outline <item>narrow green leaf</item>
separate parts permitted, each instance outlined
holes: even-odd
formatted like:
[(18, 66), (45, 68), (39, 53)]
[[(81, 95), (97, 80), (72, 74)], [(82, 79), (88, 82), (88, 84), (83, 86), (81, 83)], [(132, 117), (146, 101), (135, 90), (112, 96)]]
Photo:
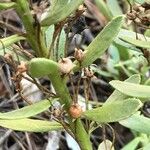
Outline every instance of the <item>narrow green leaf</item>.
[(101, 68), (98, 68), (94, 66), (90, 66), (90, 69), (94, 72), (102, 76), (110, 78), (108, 77), (112, 77), (112, 74), (109, 72), (101, 70)]
[(135, 131), (143, 133), (150, 134), (150, 119), (146, 117), (142, 116), (138, 114), (135, 114), (126, 119), (119, 122), (120, 124)]
[(146, 48), (150, 48), (150, 42), (148, 41), (144, 41), (131, 38), (127, 37), (123, 37), (121, 38), (124, 42), (125, 41), (138, 47)]
[[(10, 37), (2, 38), (2, 39), (0, 39), (0, 49), (3, 49), (4, 47), (7, 47), (13, 44), (16, 42), (20, 41), (20, 40), (24, 40), (25, 38), (23, 37), (18, 35), (13, 35), (8, 37)], [(4, 47), (3, 46), (4, 46)]]
[(123, 45), (122, 46), (120, 42), (120, 44), (114, 42), (114, 45), (117, 47), (120, 57), (121, 60), (126, 60), (130, 59), (130, 56), (129, 49)]
[[(114, 16), (122, 15), (122, 11), (119, 4), (119, 1), (115, 0), (107, 0), (107, 5), (109, 9), (113, 15)], [(114, 10), (114, 8), (115, 8), (115, 9)]]
[(121, 150), (135, 150), (136, 149), (138, 145), (141, 140), (141, 139), (142, 138), (138, 137), (134, 139), (122, 148)]
[(140, 34), (129, 30), (123, 29), (121, 29), (117, 37), (123, 39), (121, 38), (127, 37), (131, 38), (136, 39), (136, 37), (137, 35), (139, 39), (143, 41), (146, 39), (148, 41), (150, 41), (150, 37), (144, 37), (143, 34)]
[(56, 55), (56, 59), (57, 61), (61, 58), (65, 57), (65, 47), (66, 35), (64, 29), (62, 29), (59, 39), (59, 44), (58, 49)]
[[(147, 1), (145, 0), (133, 0), (136, 2), (140, 4), (142, 4)], [(150, 0), (146, 0), (148, 1)]]
[(100, 12), (109, 20), (110, 20), (114, 17), (113, 16), (110, 11), (108, 7), (104, 1), (102, 0), (95, 0), (95, 2)]
[(150, 37), (150, 29), (147, 29), (144, 34), (146, 36)]
[(111, 87), (112, 86), (119, 91), (124, 94), (127, 95), (134, 97), (145, 98), (149, 98), (150, 96), (150, 86), (144, 85), (140, 85), (133, 83), (124, 82), (116, 80), (114, 80), (110, 82)]
[[(119, 100), (123, 100), (127, 98), (128, 98), (128, 96), (122, 93), (117, 90), (115, 90), (110, 96), (104, 104), (104, 105), (108, 103), (109, 102), (111, 102)], [(134, 74), (136, 75), (133, 75), (126, 80), (124, 81), (126, 82), (135, 83), (136, 84), (140, 84), (141, 80), (140, 75), (138, 74)]]
[[(91, 64), (98, 58), (103, 54), (113, 41), (115, 37), (116, 37), (120, 30), (123, 20), (123, 16), (119, 16), (115, 18), (107, 25), (106, 26), (97, 36), (87, 48), (85, 52), (84, 53), (84, 58), (82, 62), (81, 61), (81, 66), (84, 67), (85, 67)], [(74, 69), (74, 70), (78, 70), (80, 66), (80, 64), (75, 61), (75, 65), (76, 63), (77, 65)]]
[(2, 2), (4, 3), (0, 3), (0, 10), (4, 10), (8, 9), (13, 8), (15, 7), (16, 3), (12, 2), (4, 2), (6, 3)]
[[(63, 59), (65, 51), (65, 47), (66, 35), (64, 30), (63, 28), (60, 32), (60, 33), (56, 38), (54, 42), (53, 40), (54, 44), (54, 45), (52, 49), (51, 50), (51, 59), (55, 61), (56, 61), (60, 60), (61, 56)], [(53, 36), (52, 36), (54, 33), (54, 25), (52, 25), (49, 27), (48, 28), (45, 33), (46, 33), (46, 44), (49, 49), (50, 49), (51, 44), (53, 39)]]
[(0, 120), (0, 126), (11, 129), (19, 131), (35, 132), (46, 132), (55, 130), (59, 130), (63, 128), (62, 127), (58, 122), (54, 122), (53, 120), (53, 122), (40, 120), (28, 119), (20, 119), (18, 120)]
[(45, 31), (45, 35), (46, 45), (50, 50), (50, 45), (52, 41), (54, 32), (54, 25), (49, 26), (48, 29), (47, 27), (44, 28), (47, 28)]
[(55, 71), (55, 73), (57, 72), (58, 74), (58, 64), (55, 62), (51, 60), (44, 58), (35, 58), (31, 60), (28, 65), (28, 69), (30, 74), (34, 77), (42, 77), (46, 75), (53, 74), (53, 76)]
[(148, 144), (144, 146), (142, 150), (150, 150), (150, 143), (148, 143)]
[(83, 2), (83, 0), (60, 0), (62, 1), (58, 0), (52, 0), (52, 4), (50, 5), (52, 5), (49, 11), (47, 16), (41, 21), (41, 25), (44, 26), (48, 26), (54, 24), (55, 24), (63, 20), (67, 17), (79, 7), (79, 4), (80, 6)]
[(48, 109), (51, 105), (50, 101), (48, 100), (43, 100), (41, 101), (28, 106), (26, 106), (20, 109), (15, 110), (10, 112), (4, 113), (0, 113), (0, 119), (19, 119), (31, 117), (40, 113)]
[(86, 111), (85, 111), (83, 115), (88, 119), (91, 120), (101, 123), (115, 122), (118, 121), (123, 120), (123, 119), (128, 117), (133, 114), (140, 108), (142, 104), (141, 104), (140, 100), (136, 99), (132, 98), (134, 99), (127, 99), (123, 101), (117, 101), (110, 103), (106, 104), (108, 105), (103, 105), (102, 107), (98, 107), (98, 108)]

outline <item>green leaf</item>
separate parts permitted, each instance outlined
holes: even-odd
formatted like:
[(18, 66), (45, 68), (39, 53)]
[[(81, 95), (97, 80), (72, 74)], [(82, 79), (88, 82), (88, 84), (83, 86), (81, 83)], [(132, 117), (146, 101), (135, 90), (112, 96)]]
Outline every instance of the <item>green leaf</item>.
[(50, 101), (48, 100), (43, 100), (41, 101), (28, 106), (26, 106), (20, 109), (15, 110), (10, 112), (4, 113), (0, 113), (0, 119), (19, 119), (31, 117), (36, 115), (48, 109), (51, 105)]
[(16, 42), (17, 42), (21, 40), (25, 40), (25, 38), (21, 36), (17, 35), (13, 35), (5, 38), (0, 39), (0, 49), (4, 49), (2, 48), (7, 47), (15, 43)]
[(61, 58), (65, 57), (65, 47), (66, 35), (64, 29), (62, 29), (61, 32), (59, 39), (59, 44), (58, 49), (56, 55), (56, 59), (57, 61)]
[(135, 114), (130, 117), (126, 119), (119, 122), (120, 124), (135, 131), (143, 133), (150, 134), (150, 119), (146, 117), (142, 116), (138, 114)]
[(52, 25), (49, 27), (48, 28), (45, 33), (46, 33), (46, 44), (49, 50), (52, 43), (52, 41), (54, 42), (54, 46), (51, 50), (51, 59), (55, 61), (61, 60), (60, 59), (60, 58), (64, 58), (65, 54), (64, 56), (65, 52), (65, 47), (66, 35), (64, 30), (62, 27), (62, 31), (61, 29), (59, 36), (58, 34), (55, 40), (55, 41), (53, 41), (53, 37), (52, 35), (54, 35), (54, 25)]
[(121, 38), (124, 42), (125, 41), (138, 47), (146, 48), (150, 48), (150, 42), (148, 41), (144, 41), (131, 38), (127, 37), (123, 37)]
[(127, 37), (131, 38), (136, 39), (137, 35), (139, 39), (143, 41), (146, 39), (148, 41), (150, 41), (150, 38), (148, 37), (144, 37), (143, 34), (140, 34), (129, 30), (123, 29), (121, 29), (117, 37), (123, 39), (121, 38)]
[(148, 143), (148, 144), (144, 146), (142, 150), (150, 150), (150, 143)]
[(0, 126), (11, 129), (19, 131), (35, 132), (46, 132), (55, 130), (59, 130), (62, 129), (62, 126), (57, 122), (39, 120), (29, 119), (21, 119), (17, 120), (0, 120)]
[[(23, 52), (18, 49), (13, 50), (15, 49), (11, 46), (10, 46), (6, 48), (5, 49), (5, 51), (6, 53), (11, 55), (13, 59), (13, 60), (18, 61), (18, 57), (20, 61), (28, 61), (31, 59), (27, 57)], [(4, 50), (4, 49), (0, 49), (0, 55), (4, 56), (5, 55)]]
[(132, 98), (134, 99), (127, 99), (123, 101), (117, 101), (110, 103), (107, 104), (102, 106), (103, 107), (99, 107), (91, 110), (85, 111), (83, 115), (88, 119), (91, 120), (101, 123), (115, 122), (118, 121), (123, 120), (123, 119), (128, 117), (136, 112), (142, 105), (140, 101), (141, 100), (136, 99)]
[[(110, 96), (104, 104), (104, 105), (110, 102), (117, 101), (118, 100), (122, 100), (128, 98), (128, 96), (122, 93), (117, 90), (115, 90)], [(140, 84), (141, 79), (139, 74), (134, 74), (136, 75), (133, 75), (126, 80), (125, 81), (125, 82), (136, 83), (136, 84)]]
[(138, 137), (134, 139), (122, 148), (121, 150), (135, 150), (136, 149), (138, 145), (141, 140), (141, 139), (142, 138)]
[(124, 82), (116, 80), (114, 80), (110, 82), (111, 87), (112, 86), (119, 91), (124, 94), (127, 95), (134, 97), (145, 98), (149, 98), (150, 96), (150, 86), (144, 85), (140, 85), (133, 83)]
[(47, 16), (42, 19), (41, 24), (43, 26), (49, 26), (53, 24), (55, 24), (63, 20), (67, 17), (79, 7), (79, 4), (80, 6), (83, 2), (83, 0), (60, 0), (62, 1), (58, 0), (52, 0), (52, 3), (49, 11)]
[(85, 67), (92, 64), (93, 62), (103, 54), (113, 41), (115, 37), (116, 37), (120, 30), (123, 20), (123, 16), (119, 16), (115, 18), (107, 25), (106, 26), (97, 36), (87, 48), (85, 52), (84, 53), (84, 58), (82, 62), (80, 63), (82, 64), (77, 63), (77, 61), (75, 61), (75, 65), (76, 63), (77, 65), (74, 69), (74, 70), (78, 70), (80, 68), (80, 64), (83, 67)]
[(93, 72), (105, 77), (110, 78), (108, 77), (112, 77), (112, 74), (109, 72), (101, 70), (101, 68), (98, 68), (94, 66), (90, 66), (90, 68)]
[(100, 12), (109, 20), (111, 20), (113, 16), (110, 11), (108, 7), (104, 1), (102, 0), (95, 0), (95, 2)]
[(0, 3), (0, 10), (8, 9), (13, 8), (15, 7), (16, 3), (12, 2), (4, 2), (6, 3), (2, 2), (4, 3)]
[(150, 37), (150, 29), (147, 29), (144, 34), (146, 36)]
[[(113, 15), (114, 16), (122, 15), (122, 11), (119, 5), (119, 1), (115, 0), (107, 0), (107, 5), (109, 9)], [(115, 8), (115, 9), (114, 10), (114, 8)]]
[(42, 77), (46, 75), (53, 74), (57, 72), (58, 74), (58, 64), (55, 62), (49, 59), (43, 58), (35, 58), (31, 60), (28, 64), (28, 69), (30, 74), (34, 77)]
[(130, 59), (130, 56), (129, 49), (123, 45), (122, 46), (120, 42), (120, 44), (114, 42), (114, 46), (116, 46), (118, 50), (120, 57), (121, 60), (126, 60)]
[(54, 32), (54, 25), (49, 26), (48, 29), (47, 27), (44, 28), (47, 28), (45, 31), (45, 39), (47, 47), (50, 49), (50, 45), (52, 41)]

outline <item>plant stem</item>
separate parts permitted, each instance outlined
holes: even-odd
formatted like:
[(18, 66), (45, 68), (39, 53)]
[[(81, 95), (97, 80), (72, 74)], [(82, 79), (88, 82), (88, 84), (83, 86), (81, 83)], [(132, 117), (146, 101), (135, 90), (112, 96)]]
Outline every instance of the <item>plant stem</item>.
[[(79, 145), (81, 149), (82, 150), (92, 150), (92, 146), (90, 141), (90, 137), (89, 136), (85, 130), (85, 129), (80, 119), (76, 119), (73, 123), (72, 119), (73, 120), (69, 115), (68, 119), (70, 127), (70, 128), (74, 134), (75, 138)], [(51, 75), (51, 76), (49, 75), (51, 82), (52, 82), (57, 94), (58, 94), (61, 100), (59, 101), (64, 104), (66, 105), (64, 107), (67, 112), (68, 112), (69, 109), (71, 104), (71, 98), (67, 87), (66, 84), (65, 80), (64, 80), (58, 76), (58, 74), (56, 75)]]
[(30, 45), (35, 52), (36, 52), (37, 56), (42, 57), (47, 57), (48, 53), (48, 51), (46, 47), (45, 41), (41, 31), (40, 25), (37, 19), (35, 14), (35, 19), (31, 13), (29, 6), (29, 4), (27, 0), (16, 0), (16, 9), (18, 14), (22, 20), (22, 21), (27, 33), (27, 40)]
[[(47, 58), (48, 54), (48, 51), (45, 44), (45, 41), (42, 34), (39, 24), (36, 24), (37, 22), (36, 18), (34, 19), (29, 8), (29, 3), (26, 1), (28, 0), (16, 0), (16, 5), (17, 3), (16, 9), (23, 22), (25, 28), (27, 33), (27, 39), (32, 48), (35, 52), (38, 57), (43, 57)], [(54, 87), (56, 92), (60, 98), (60, 100), (61, 104), (65, 104), (64, 109), (68, 112), (69, 109), (71, 104), (71, 97), (67, 87), (65, 79), (61, 77), (60, 73), (56, 70), (55, 71), (53, 74), (49, 75), (49, 77)], [(80, 119), (78, 119), (74, 122), (71, 121), (73, 120), (69, 115), (68, 119), (70, 127), (70, 128), (74, 134), (76, 139), (82, 150), (92, 150), (92, 148), (89, 137), (83, 126), (83, 125)]]

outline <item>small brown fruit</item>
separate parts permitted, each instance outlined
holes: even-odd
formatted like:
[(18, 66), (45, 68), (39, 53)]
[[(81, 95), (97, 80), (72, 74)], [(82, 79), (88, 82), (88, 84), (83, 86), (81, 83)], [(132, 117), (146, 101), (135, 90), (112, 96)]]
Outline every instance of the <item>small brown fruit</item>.
[(79, 118), (79, 116), (80, 118), (83, 112), (82, 107), (78, 104), (72, 104), (70, 108), (69, 109), (69, 114), (75, 119)]

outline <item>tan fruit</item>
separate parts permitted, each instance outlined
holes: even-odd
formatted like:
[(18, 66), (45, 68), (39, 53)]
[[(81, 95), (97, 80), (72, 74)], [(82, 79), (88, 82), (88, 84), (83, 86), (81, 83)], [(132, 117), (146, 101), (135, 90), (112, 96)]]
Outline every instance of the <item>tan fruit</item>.
[(74, 65), (70, 59), (68, 58), (63, 58), (57, 63), (59, 64), (59, 68), (62, 74), (66, 74), (70, 73), (72, 69), (74, 66)]
[(79, 118), (79, 116), (80, 118), (83, 112), (82, 107), (78, 104), (72, 104), (69, 110), (69, 114), (75, 119)]

